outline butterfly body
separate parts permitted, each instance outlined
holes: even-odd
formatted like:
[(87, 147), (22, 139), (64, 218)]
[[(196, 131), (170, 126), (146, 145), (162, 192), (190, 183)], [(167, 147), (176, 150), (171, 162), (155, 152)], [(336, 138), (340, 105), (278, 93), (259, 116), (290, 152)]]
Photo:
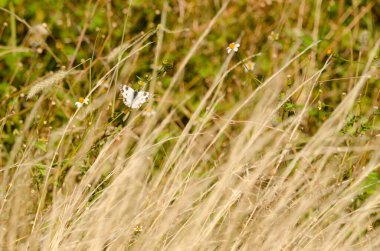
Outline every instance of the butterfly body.
[(127, 85), (122, 85), (121, 87), (120, 85), (120, 90), (123, 97), (123, 101), (126, 106), (132, 109), (137, 109), (141, 107), (149, 98), (152, 95), (148, 92), (135, 90), (130, 87), (126, 86)]

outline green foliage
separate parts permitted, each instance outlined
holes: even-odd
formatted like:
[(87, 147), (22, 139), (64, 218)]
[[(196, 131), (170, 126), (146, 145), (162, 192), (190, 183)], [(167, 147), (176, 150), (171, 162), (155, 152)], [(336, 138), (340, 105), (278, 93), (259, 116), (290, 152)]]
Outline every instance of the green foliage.
[(375, 195), (378, 191), (379, 193), (380, 183), (380, 174), (376, 171), (374, 171), (370, 173), (362, 183), (361, 185), (361, 189), (359, 194), (354, 200), (352, 205), (353, 209), (357, 209), (358, 208), (367, 200), (373, 195)]
[(0, 0), (0, 7), (5, 7), (7, 5), (8, 1), (9, 0)]
[(378, 172), (371, 172), (367, 177), (365, 181), (363, 182), (362, 187), (363, 191), (363, 195), (368, 196), (374, 195), (380, 186), (380, 176)]
[(41, 185), (42, 186), (46, 173), (47, 166), (42, 164), (37, 164), (32, 169), (31, 168), (32, 172), (31, 174), (33, 178), (33, 182), (36, 189), (40, 189)]
[(340, 130), (341, 135), (348, 134), (352, 136), (356, 136), (365, 134), (372, 129), (372, 124), (369, 122), (368, 118), (364, 116), (363, 116), (354, 115), (350, 116), (344, 127)]
[(47, 151), (47, 146), (46, 141), (40, 140), (39, 140), (35, 142), (35, 147), (42, 151), (46, 153)]

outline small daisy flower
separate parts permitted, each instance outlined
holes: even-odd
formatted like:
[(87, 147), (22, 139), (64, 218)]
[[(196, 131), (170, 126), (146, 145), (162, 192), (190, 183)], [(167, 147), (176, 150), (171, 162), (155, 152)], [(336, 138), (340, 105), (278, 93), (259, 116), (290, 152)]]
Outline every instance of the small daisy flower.
[(139, 233), (142, 232), (143, 228), (141, 225), (137, 225), (136, 227), (135, 225), (134, 231), (135, 233)]
[(80, 97), (78, 101), (76, 103), (75, 101), (75, 106), (76, 104), (77, 108), (80, 108), (84, 105), (82, 104), (86, 104), (87, 105), (89, 101), (89, 99), (87, 98)]
[(268, 36), (269, 40), (273, 41), (277, 41), (279, 38), (279, 33), (274, 31), (272, 31), (269, 36), (269, 38)]
[(253, 72), (253, 71), (255, 67), (255, 63), (254, 63), (250, 61), (246, 63), (245, 66), (246, 66), (245, 68), (245, 72), (250, 72), (248, 71), (252, 72)]
[(155, 115), (156, 113), (157, 112), (150, 107), (146, 107), (148, 108), (144, 109), (144, 111), (142, 111), (142, 116), (147, 117), (151, 117)]
[(240, 47), (240, 44), (238, 43), (232, 42), (232, 44), (231, 42), (227, 48), (227, 52), (228, 54), (232, 51), (233, 51), (237, 52), (239, 47)]

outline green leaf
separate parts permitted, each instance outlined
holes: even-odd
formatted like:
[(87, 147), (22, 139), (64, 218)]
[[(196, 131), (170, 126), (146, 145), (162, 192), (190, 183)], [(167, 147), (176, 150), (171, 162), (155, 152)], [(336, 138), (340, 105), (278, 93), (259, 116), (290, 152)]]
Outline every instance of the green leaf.
[(286, 102), (284, 106), (284, 110), (286, 111), (290, 111), (295, 109), (296, 107), (296, 105), (290, 102)]
[(380, 185), (380, 175), (376, 172), (371, 172), (368, 176), (364, 181), (362, 185), (363, 191), (363, 193), (370, 195), (374, 194), (379, 187)]
[(301, 41), (302, 40), (304, 45), (308, 46), (312, 44), (314, 41), (312, 37), (308, 35), (305, 35), (301, 37)]
[(42, 164), (36, 164), (36, 168), (41, 175), (45, 175), (47, 166)]
[(18, 5), (19, 4), (23, 3), (23, 0), (13, 0), (14, 4)]
[(0, 7), (5, 7), (7, 5), (8, 1), (9, 0), (0, 0)]
[(47, 151), (47, 146), (46, 142), (38, 140), (37, 142), (36, 140), (35, 147), (36, 147), (46, 153)]

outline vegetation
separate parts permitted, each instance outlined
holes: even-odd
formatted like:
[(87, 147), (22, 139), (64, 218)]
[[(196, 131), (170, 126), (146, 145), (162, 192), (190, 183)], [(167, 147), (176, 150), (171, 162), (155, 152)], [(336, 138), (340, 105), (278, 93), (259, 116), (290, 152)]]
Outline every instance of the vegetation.
[[(380, 248), (380, 203), (380, 141), (379, 32), (380, 9), (376, 1), (363, 0), (349, 1), (316, 0), (146, 1), (52, 1), (0, 0), (0, 189), (0, 250), (376, 250)], [(131, 95), (119, 92), (122, 85), (135, 89)], [(138, 100), (138, 91), (149, 92), (149, 100)], [(132, 110), (134, 102), (142, 106)]]

